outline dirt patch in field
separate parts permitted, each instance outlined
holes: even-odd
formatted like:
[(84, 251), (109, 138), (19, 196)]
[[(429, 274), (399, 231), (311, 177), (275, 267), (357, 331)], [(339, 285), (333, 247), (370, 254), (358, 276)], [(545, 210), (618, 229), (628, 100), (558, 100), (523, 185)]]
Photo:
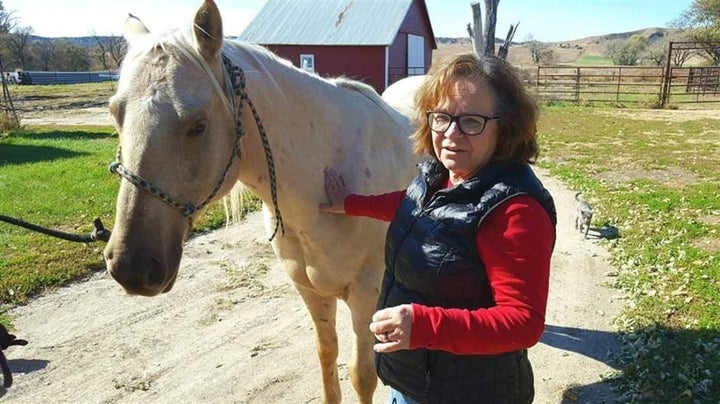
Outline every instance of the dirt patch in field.
[(111, 126), (113, 123), (106, 104), (104, 105), (82, 108), (67, 108), (50, 110), (46, 109), (34, 110), (20, 113), (21, 125), (106, 125)]
[(688, 171), (677, 168), (670, 168), (659, 170), (646, 170), (638, 168), (628, 167), (623, 167), (622, 169), (614, 170), (609, 170), (596, 175), (599, 179), (609, 184), (618, 185), (635, 180), (643, 179), (657, 182), (668, 188), (677, 189), (682, 189), (689, 185), (696, 184), (699, 180), (696, 174)]
[(702, 119), (713, 119), (720, 120), (720, 111), (708, 109), (688, 109), (677, 110), (661, 109), (640, 109), (624, 110), (620, 109), (606, 110), (598, 110), (598, 114), (608, 115), (616, 117), (623, 117), (638, 120), (647, 120), (677, 122), (692, 121)]
[(704, 237), (706, 238), (701, 238), (693, 241), (692, 244), (693, 246), (702, 250), (708, 252), (712, 253), (720, 251), (720, 240), (715, 237)]

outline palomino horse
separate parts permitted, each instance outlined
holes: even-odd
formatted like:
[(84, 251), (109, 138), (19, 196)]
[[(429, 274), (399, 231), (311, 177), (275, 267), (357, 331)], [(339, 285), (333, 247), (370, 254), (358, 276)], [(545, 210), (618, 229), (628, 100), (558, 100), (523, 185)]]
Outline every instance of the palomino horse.
[(176, 278), (184, 243), (199, 210), (210, 202), (228, 193), (238, 181), (251, 189), (264, 201), (268, 233), (274, 250), (310, 312), (316, 333), (316, 343), (322, 370), (324, 403), (338, 403), (341, 399), (336, 362), (338, 347), (335, 325), (337, 299), (343, 300), (350, 308), (355, 339), (350, 369), (350, 379), (362, 403), (370, 403), (377, 383), (373, 361), (373, 338), (368, 328), (376, 303), (382, 275), (385, 225), (377, 221), (320, 213), (317, 205), (326, 200), (322, 174), (325, 167), (334, 167), (344, 174), (348, 187), (360, 193), (376, 193), (405, 188), (415, 171), (408, 138), (409, 120), (389, 107), (368, 86), (347, 80), (328, 80), (305, 72), (256, 45), (223, 41), (221, 16), (213, 0), (206, 0), (197, 12), (191, 29), (152, 35), (139, 20), (130, 15), (124, 29), (129, 48), (122, 67), (117, 92), (110, 100), (110, 110), (121, 138), (117, 161), (110, 168), (122, 176), (113, 231), (104, 253), (109, 273), (131, 294), (151, 296), (170, 291)]

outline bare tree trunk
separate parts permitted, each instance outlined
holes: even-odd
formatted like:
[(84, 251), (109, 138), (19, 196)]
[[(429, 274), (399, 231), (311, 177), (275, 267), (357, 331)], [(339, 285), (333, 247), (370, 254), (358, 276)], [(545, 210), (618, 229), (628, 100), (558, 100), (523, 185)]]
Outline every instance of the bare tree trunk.
[(486, 13), (485, 18), (485, 30), (484, 34), (485, 40), (485, 44), (484, 55), (489, 56), (495, 55), (495, 32), (497, 17), (497, 12), (499, 0), (485, 0), (485, 9)]
[(1, 109), (7, 114), (8, 112), (12, 113), (12, 118), (15, 126), (19, 126), (19, 119), (15, 108), (7, 85), (6, 76), (5, 70), (2, 62), (2, 58), (0, 56), (0, 79), (2, 83), (3, 95), (3, 104)]
[(468, 24), (468, 29), (472, 43), (475, 54), (479, 56), (484, 54), (483, 26), (482, 21), (482, 13), (480, 5), (481, 4), (476, 2), (471, 4), (472, 11), (473, 15), (473, 29)]
[(519, 24), (519, 21), (516, 25), (511, 25), (509, 30), (506, 36), (504, 43), (499, 47), (497, 55), (500, 59), (506, 60), (508, 52), (513, 40), (516, 31)]

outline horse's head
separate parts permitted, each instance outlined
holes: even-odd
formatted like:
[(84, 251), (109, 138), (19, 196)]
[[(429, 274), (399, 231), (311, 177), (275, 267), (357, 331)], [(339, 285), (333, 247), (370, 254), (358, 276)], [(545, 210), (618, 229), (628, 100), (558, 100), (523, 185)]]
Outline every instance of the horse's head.
[(213, 0), (206, 0), (195, 15), (193, 28), (187, 32), (176, 31), (158, 36), (151, 34), (137, 18), (130, 16), (125, 24), (125, 36), (129, 44), (127, 56), (123, 63), (117, 93), (110, 99), (110, 110), (120, 137), (118, 160), (110, 169), (122, 176), (112, 234), (104, 253), (108, 271), (129, 293), (150, 296), (171, 290), (176, 278), (182, 252), (182, 245), (189, 234), (198, 209), (229, 191), (237, 180), (239, 143), (236, 134), (233, 104), (221, 55), (223, 41), (221, 15)]

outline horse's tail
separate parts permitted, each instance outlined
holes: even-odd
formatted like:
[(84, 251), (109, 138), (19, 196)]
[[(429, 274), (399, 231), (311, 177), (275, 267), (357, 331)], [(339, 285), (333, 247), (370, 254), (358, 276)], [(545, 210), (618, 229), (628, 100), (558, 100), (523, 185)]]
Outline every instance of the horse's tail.
[(242, 218), (244, 199), (243, 195), (247, 189), (242, 183), (238, 181), (228, 194), (222, 198), (223, 205), (225, 212), (226, 226), (233, 224), (239, 223)]

